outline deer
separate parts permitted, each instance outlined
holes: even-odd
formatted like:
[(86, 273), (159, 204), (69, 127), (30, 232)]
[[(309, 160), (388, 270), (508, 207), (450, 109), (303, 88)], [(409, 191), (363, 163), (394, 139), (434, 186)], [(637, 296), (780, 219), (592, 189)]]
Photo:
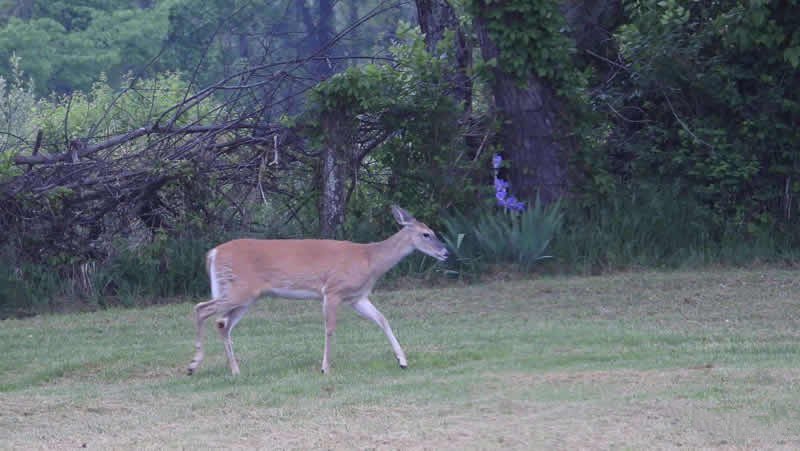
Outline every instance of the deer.
[(226, 242), (210, 250), (206, 256), (206, 267), (211, 287), (211, 299), (194, 306), (194, 320), (196, 328), (195, 354), (187, 369), (188, 376), (194, 374), (204, 358), (204, 322), (213, 315), (219, 315), (215, 325), (222, 340), (231, 373), (236, 376), (240, 371), (233, 349), (231, 332), (255, 301), (265, 296), (293, 299), (321, 300), (325, 332), (321, 370), (324, 375), (330, 372), (332, 340), (336, 327), (338, 306), (348, 304), (362, 317), (375, 323), (384, 333), (401, 368), (407, 368), (407, 358), (384, 315), (371, 302), (369, 297), (377, 281), (401, 260), (416, 250), (443, 262), (449, 254), (447, 248), (429, 227), (398, 206), (391, 205), (393, 217), (402, 228), (384, 241), (369, 243), (316, 239), (238, 239)]

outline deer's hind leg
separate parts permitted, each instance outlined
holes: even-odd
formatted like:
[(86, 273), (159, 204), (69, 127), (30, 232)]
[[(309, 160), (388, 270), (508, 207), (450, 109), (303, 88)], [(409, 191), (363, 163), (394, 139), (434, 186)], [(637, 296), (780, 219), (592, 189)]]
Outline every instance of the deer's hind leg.
[(220, 318), (215, 322), (223, 342), (229, 366), (233, 375), (239, 375), (239, 367), (233, 351), (233, 345), (231, 336), (231, 332), (247, 311), (249, 307), (249, 303), (248, 305), (236, 307), (228, 311)]
[(213, 299), (208, 301), (199, 303), (194, 307), (194, 317), (196, 329), (195, 350), (195, 355), (188, 367), (187, 374), (192, 375), (204, 359), (204, 330), (203, 326), (206, 319), (220, 311), (221, 309), (222, 300), (218, 299)]

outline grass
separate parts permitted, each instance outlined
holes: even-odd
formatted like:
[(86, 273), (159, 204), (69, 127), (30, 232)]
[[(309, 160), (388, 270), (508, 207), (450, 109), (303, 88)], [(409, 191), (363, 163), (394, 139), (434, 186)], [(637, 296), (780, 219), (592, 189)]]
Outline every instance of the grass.
[(209, 325), (206, 361), (194, 377), (183, 376), (193, 352), (190, 303), (0, 321), (0, 448), (260, 448), (487, 449), (597, 448), (642, 449), (683, 447), (760, 448), (800, 447), (800, 282), (795, 271), (762, 269), (683, 272), (635, 272), (599, 277), (550, 278), (431, 290), (412, 290), (378, 293), (372, 300), (390, 320), (409, 357), (409, 370), (399, 370), (382, 332), (343, 307), (329, 376), (319, 374), (322, 345), (321, 312), (315, 302), (263, 300), (247, 315), (233, 335), (243, 374), (236, 378), (229, 376), (220, 342)]

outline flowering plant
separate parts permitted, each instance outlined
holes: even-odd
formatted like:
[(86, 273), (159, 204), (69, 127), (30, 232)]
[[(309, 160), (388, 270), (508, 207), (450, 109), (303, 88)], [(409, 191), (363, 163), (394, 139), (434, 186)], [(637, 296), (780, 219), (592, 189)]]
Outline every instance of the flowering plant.
[(519, 200), (514, 196), (508, 194), (510, 183), (502, 179), (498, 178), (498, 171), (502, 163), (502, 158), (499, 154), (495, 154), (492, 159), (492, 163), (494, 170), (494, 181), (495, 195), (498, 205), (507, 209), (508, 210), (520, 212), (526, 209), (525, 203)]

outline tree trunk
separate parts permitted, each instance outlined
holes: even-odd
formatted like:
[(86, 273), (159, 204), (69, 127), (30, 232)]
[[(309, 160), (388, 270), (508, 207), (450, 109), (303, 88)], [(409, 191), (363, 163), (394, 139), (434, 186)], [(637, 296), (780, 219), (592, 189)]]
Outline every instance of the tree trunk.
[(472, 62), (471, 52), (454, 10), (446, 0), (416, 0), (417, 13), (421, 31), (425, 34), (426, 50), (432, 55), (437, 55), (437, 47), (444, 38), (447, 31), (451, 31), (455, 33), (454, 49), (456, 70), (450, 80), (453, 91), (453, 97), (464, 104), (464, 109), (467, 114), (471, 111), (472, 87), (468, 72)]
[[(346, 205), (344, 191), (346, 173), (346, 161), (347, 143), (342, 139), (336, 118), (332, 117), (325, 123), (326, 135), (326, 143), (322, 153), (323, 158), (321, 179), (322, 185), (319, 216), (320, 230), (320, 236), (324, 238), (335, 238), (344, 221)], [(318, 6), (318, 19), (315, 32), (317, 51), (327, 45), (333, 37), (333, 0), (320, 0)], [(314, 75), (319, 80), (328, 79), (333, 73), (333, 69), (326, 60), (320, 60), (310, 66)], [(321, 56), (330, 54), (329, 48)]]
[[(319, 185), (320, 192), (319, 205), (319, 235), (324, 238), (335, 238), (344, 222), (346, 205), (345, 184), (348, 172), (348, 155), (351, 151), (347, 133), (343, 132), (342, 128), (347, 126), (333, 113), (322, 119), (325, 132), (325, 142), (321, 154)], [(308, 34), (307, 49), (321, 57), (332, 55), (331, 48), (326, 49), (334, 35), (334, 23), (333, 0), (320, 0), (317, 5), (316, 18), (312, 17), (311, 10), (302, 2), (297, 3), (298, 11)], [(312, 77), (318, 81), (322, 81), (333, 75), (334, 69), (326, 58), (312, 61), (309, 67)]]
[[(544, 203), (550, 203), (568, 193), (567, 159), (575, 145), (562, 102), (548, 82), (532, 74), (522, 83), (498, 67), (493, 69), (493, 78), (490, 83), (495, 109), (502, 121), (499, 139), (505, 158), (510, 161), (510, 167), (505, 171), (511, 184), (511, 192), (518, 197), (531, 200), (538, 195)], [(583, 53), (590, 51), (603, 54), (608, 49), (611, 35), (610, 31), (621, 18), (621, 0), (562, 0), (561, 9), (570, 28), (577, 47)], [(484, 19), (480, 12), (475, 19), (475, 27), (484, 61), (488, 61), (498, 57), (498, 49), (488, 33)]]
[(329, 239), (336, 238), (339, 230), (344, 221), (345, 213), (345, 189), (346, 167), (341, 162), (337, 150), (334, 146), (327, 145), (322, 152), (322, 189), (320, 201), (319, 222), (319, 233), (321, 237)]
[[(499, 137), (505, 159), (511, 161), (508, 171), (511, 193), (521, 199), (532, 200), (538, 195), (545, 204), (553, 202), (567, 193), (568, 186), (566, 165), (568, 153), (573, 144), (568, 137), (570, 133), (562, 113), (561, 102), (552, 88), (544, 81), (532, 74), (523, 84), (497, 66), (493, 71), (490, 87), (494, 98), (494, 107), (502, 122)], [(484, 60), (488, 61), (498, 57), (499, 51), (489, 35), (483, 18), (478, 14), (475, 19), (475, 26)]]

